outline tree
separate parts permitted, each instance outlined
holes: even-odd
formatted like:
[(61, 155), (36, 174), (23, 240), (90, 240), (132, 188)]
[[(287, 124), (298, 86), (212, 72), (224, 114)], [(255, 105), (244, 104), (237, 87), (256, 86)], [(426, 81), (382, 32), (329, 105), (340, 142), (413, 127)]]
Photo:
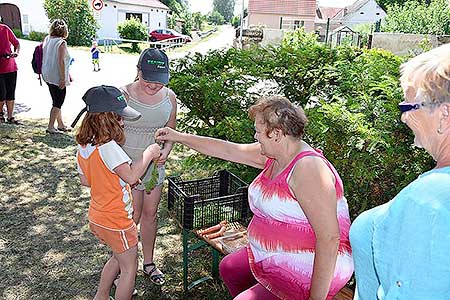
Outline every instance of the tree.
[(214, 0), (213, 5), (213, 10), (219, 12), (224, 18), (226, 22), (230, 22), (232, 17), (233, 17), (234, 12), (235, 0)]
[(192, 14), (192, 17), (193, 25), (197, 30), (201, 30), (202, 28), (202, 24), (205, 19), (203, 15), (199, 12), (196, 12)]
[[(386, 11), (388, 8), (388, 7), (396, 4), (397, 5), (402, 6), (409, 0), (376, 0), (377, 4)], [(432, 1), (430, 0), (425, 0), (424, 2), (427, 4), (428, 4)]]
[[(135, 18), (130, 18), (130, 19), (118, 24), (117, 29), (121, 38), (126, 39), (135, 40), (139, 40), (139, 41), (147, 39), (147, 28), (139, 19)], [(140, 50), (137, 43), (132, 43), (132, 52), (140, 52)]]
[(225, 19), (224, 18), (219, 12), (214, 10), (208, 17), (208, 22), (209, 22), (216, 25), (221, 25), (225, 23)]
[(186, 2), (185, 0), (162, 0), (161, 2), (169, 7), (173, 14), (168, 18), (168, 27), (174, 29), (176, 26), (176, 22), (178, 19), (183, 21), (183, 24), (181, 30), (183, 34), (190, 35), (192, 28), (193, 21)]
[(410, 1), (405, 2), (403, 6), (396, 5), (388, 6), (387, 17), (385, 18), (382, 30), (386, 32), (417, 33), (415, 34), (432, 34), (441, 35), (450, 33), (450, 7), (447, 0), (430, 0), (428, 5), (425, 1), (410, 0)]
[(93, 16), (89, 2), (85, 0), (44, 0), (44, 8), (46, 11), (47, 16), (51, 22), (56, 19), (62, 19), (67, 23), (69, 30), (69, 34), (66, 42), (70, 45), (76, 45), (89, 46), (94, 38), (95, 38), (96, 32), (99, 27)]

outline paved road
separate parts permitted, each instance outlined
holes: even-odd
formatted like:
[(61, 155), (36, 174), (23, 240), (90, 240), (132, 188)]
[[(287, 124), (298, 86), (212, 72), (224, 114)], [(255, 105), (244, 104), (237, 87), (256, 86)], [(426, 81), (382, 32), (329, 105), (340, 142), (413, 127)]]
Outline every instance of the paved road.
[[(70, 72), (74, 80), (71, 85), (67, 88), (67, 94), (65, 102), (62, 108), (63, 118), (70, 123), (78, 113), (84, 106), (81, 98), (85, 91), (91, 87), (97, 85), (105, 84), (119, 87), (132, 81), (136, 74), (136, 64), (138, 59), (138, 55), (102, 53), (100, 61), (101, 65), (101, 72), (93, 72), (91, 62), (90, 53), (82, 50), (69, 49), (70, 54), (75, 60), (70, 68)], [(16, 108), (18, 119), (23, 118), (48, 118), (49, 113), (51, 106), (51, 100), (47, 86), (44, 82), (42, 87), (37, 79), (37, 75), (33, 73), (31, 66), (32, 55), (34, 48), (38, 43), (21, 39), (21, 51), (17, 60), (19, 69), (18, 74), (18, 81), (16, 91)], [(226, 48), (231, 47), (234, 34), (234, 30), (228, 26), (223, 28), (219, 34), (205, 42), (201, 42), (188, 51), (204, 53), (212, 49)], [(184, 56), (188, 54), (188, 52), (169, 52), (168, 54), (171, 59), (175, 59)]]

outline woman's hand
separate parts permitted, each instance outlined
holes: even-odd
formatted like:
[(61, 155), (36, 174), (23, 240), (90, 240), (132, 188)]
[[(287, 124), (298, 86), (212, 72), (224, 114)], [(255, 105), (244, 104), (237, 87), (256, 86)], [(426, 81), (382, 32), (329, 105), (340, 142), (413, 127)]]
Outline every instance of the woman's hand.
[(169, 127), (163, 127), (165, 128), (158, 129), (155, 134), (155, 137), (156, 141), (160, 142), (169, 141), (174, 142), (178, 142), (180, 139), (182, 134), (175, 130)]
[(150, 145), (144, 150), (143, 157), (145, 154), (145, 158), (149, 159), (150, 160), (156, 160), (160, 157), (161, 153), (161, 147), (157, 144), (155, 143)]
[(61, 79), (58, 86), (59, 86), (60, 89), (64, 89), (66, 85), (66, 83), (65, 79)]
[(158, 160), (157, 161), (157, 165), (160, 166), (164, 165), (168, 157), (171, 150), (169, 147), (166, 147), (161, 150), (161, 154)]

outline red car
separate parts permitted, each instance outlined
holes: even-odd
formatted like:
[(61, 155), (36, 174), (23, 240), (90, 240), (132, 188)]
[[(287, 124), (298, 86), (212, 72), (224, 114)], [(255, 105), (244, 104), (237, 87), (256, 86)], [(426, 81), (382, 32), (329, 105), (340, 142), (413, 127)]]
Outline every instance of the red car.
[(153, 42), (160, 41), (168, 39), (177, 38), (182, 38), (184, 42), (190, 42), (192, 41), (191, 37), (182, 34), (175, 31), (171, 29), (158, 29), (149, 33), (150, 37), (150, 40)]

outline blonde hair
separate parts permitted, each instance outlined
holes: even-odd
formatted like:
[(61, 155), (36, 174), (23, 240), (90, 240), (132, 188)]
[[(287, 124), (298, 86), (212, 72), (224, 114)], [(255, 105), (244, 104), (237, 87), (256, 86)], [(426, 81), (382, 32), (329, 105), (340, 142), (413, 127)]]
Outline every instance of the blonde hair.
[(431, 50), (413, 58), (401, 66), (401, 77), (400, 79), (402, 88), (406, 92), (411, 89), (415, 91), (416, 93), (420, 91), (425, 97), (424, 101), (437, 104), (446, 102), (450, 102), (450, 44), (447, 44)]
[(60, 19), (55, 19), (50, 26), (49, 33), (50, 36), (65, 38), (67, 38), (68, 34), (68, 27), (64, 20)]
[(293, 104), (286, 98), (282, 96), (271, 96), (269, 97), (262, 97), (253, 105), (249, 109), (249, 117), (254, 121), (257, 115), (261, 116), (266, 127), (266, 133), (267, 137), (274, 129), (280, 129), (284, 135), (285, 135), (300, 139), (304, 136), (304, 129), (307, 124), (308, 120), (302, 108)]

